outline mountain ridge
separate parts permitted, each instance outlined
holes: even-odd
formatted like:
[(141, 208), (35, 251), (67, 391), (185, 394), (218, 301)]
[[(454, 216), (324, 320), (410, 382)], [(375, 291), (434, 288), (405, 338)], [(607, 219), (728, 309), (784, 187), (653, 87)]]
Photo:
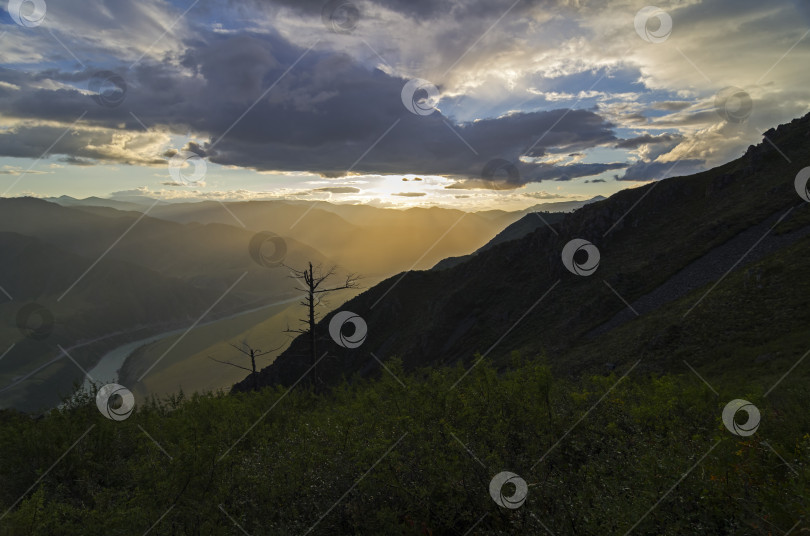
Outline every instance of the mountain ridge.
[[(565, 354), (580, 338), (626, 308), (625, 299), (630, 303), (664, 283), (682, 268), (747, 229), (800, 202), (792, 185), (797, 172), (810, 163), (807, 155), (810, 115), (766, 132), (769, 142), (750, 147), (742, 157), (719, 167), (687, 177), (677, 177), (618, 192), (606, 200), (591, 204), (569, 215), (551, 229), (543, 226), (519, 240), (499, 244), (448, 270), (404, 273), (389, 279), (344, 304), (343, 309), (364, 317), (369, 331), (362, 350), (350, 351), (332, 343), (325, 329), (334, 314), (327, 315), (316, 328), (320, 347), (330, 353), (321, 366), (321, 380), (332, 384), (345, 377), (380, 373), (370, 353), (384, 360), (396, 355), (407, 369), (471, 361), (475, 353), (497, 346), (499, 357), (518, 347), (533, 353)], [(577, 237), (594, 242), (601, 252), (601, 263), (596, 277), (584, 278), (567, 273), (559, 258), (564, 244)], [(260, 385), (291, 384), (306, 371), (306, 352), (299, 338), (275, 362), (260, 372)], [(789, 165), (772, 146), (772, 142), (793, 159)], [(236, 391), (247, 389), (245, 380), (233, 386)], [(674, 227), (675, 220), (689, 223)]]

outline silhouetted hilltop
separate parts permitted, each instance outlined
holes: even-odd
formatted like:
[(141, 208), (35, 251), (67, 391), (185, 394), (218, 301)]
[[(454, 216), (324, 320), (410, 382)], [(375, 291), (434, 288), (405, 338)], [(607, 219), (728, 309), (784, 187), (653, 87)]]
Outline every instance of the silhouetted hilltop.
[[(768, 250), (766, 261), (794, 244), (801, 249), (803, 233), (809, 223), (807, 204), (797, 196), (793, 183), (798, 171), (810, 164), (810, 114), (766, 133), (770, 141), (751, 146), (743, 156), (722, 166), (690, 176), (677, 177), (622, 191), (603, 201), (587, 205), (548, 228), (544, 224), (522, 238), (498, 244), (449, 269), (410, 272), (390, 278), (339, 307), (361, 316), (367, 322), (368, 334), (361, 348), (345, 349), (332, 342), (327, 329), (334, 312), (323, 319), (316, 329), (319, 351), (328, 353), (317, 369), (320, 382), (334, 383), (345, 377), (380, 374), (380, 366), (370, 353), (383, 360), (397, 355), (406, 369), (472, 360), (477, 352), (502, 363), (513, 349), (530, 355), (549, 354), (555, 366), (566, 370), (608, 362), (613, 365), (645, 351), (648, 340), (622, 339), (621, 355), (603, 355), (591, 346), (587, 356), (577, 349), (593, 343), (586, 335), (627, 309), (627, 305), (665, 285), (679, 272), (750, 229), (769, 229), (784, 215), (784, 220), (769, 233), (793, 233), (776, 250)], [(725, 273), (740, 270), (764, 257), (756, 249), (768, 240), (766, 235), (759, 244), (754, 236), (743, 256), (721, 256), (711, 281), (701, 281), (698, 290), (689, 285), (671, 289), (671, 296), (625, 326), (645, 326), (657, 333), (670, 333), (668, 342), (660, 342), (647, 366), (665, 367), (676, 339), (673, 334), (696, 321), (719, 325), (725, 321), (712, 306), (712, 299), (723, 295), (721, 282), (732, 283)], [(291, 385), (302, 376), (310, 364), (303, 338), (298, 338), (274, 363), (260, 372), (261, 385)], [(568, 272), (561, 261), (562, 248), (572, 239), (585, 239), (597, 246), (602, 260), (594, 275), (585, 277)], [(690, 310), (699, 297), (717, 282), (719, 288)], [(786, 299), (791, 290), (773, 288), (773, 292)], [(666, 320), (661, 316), (681, 309), (680, 317)], [(791, 323), (808, 318), (804, 308)], [(247, 381), (234, 386), (235, 391), (246, 388)], [(748, 305), (759, 307), (767, 297)], [(805, 255), (792, 261), (807, 262)]]

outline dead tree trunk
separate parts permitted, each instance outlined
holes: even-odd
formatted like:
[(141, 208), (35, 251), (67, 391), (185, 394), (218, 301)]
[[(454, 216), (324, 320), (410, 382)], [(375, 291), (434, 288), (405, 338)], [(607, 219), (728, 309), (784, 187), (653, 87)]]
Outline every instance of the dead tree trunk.
[(358, 281), (360, 277), (355, 274), (347, 274), (344, 284), (331, 287), (321, 287), (322, 284), (335, 275), (336, 267), (332, 267), (325, 271), (309, 262), (308, 267), (301, 270), (291, 269), (291, 278), (303, 283), (297, 290), (305, 293), (300, 304), (308, 310), (305, 318), (300, 319), (301, 324), (306, 327), (295, 329), (287, 328), (287, 332), (303, 334), (307, 336), (309, 349), (310, 375), (310, 383), (317, 393), (319, 387), (320, 379), (317, 369), (319, 358), (317, 351), (316, 325), (319, 318), (317, 306), (321, 304), (322, 297), (336, 291), (347, 289), (354, 289), (359, 288)]
[(309, 308), (308, 326), (310, 349), (310, 354), (313, 378), (317, 378), (317, 357), (315, 331), (315, 288), (312, 263), (310, 261), (309, 266), (309, 294), (308, 298)]
[(258, 391), (258, 377), (256, 369), (256, 362), (255, 360), (256, 356), (256, 352), (252, 347), (250, 350), (250, 354), (252, 369), (251, 375), (253, 380), (253, 389)]
[(251, 364), (250, 369), (228, 361), (222, 361), (209, 356), (208, 358), (219, 363), (226, 364), (249, 372), (252, 380), (252, 386), (253, 390), (258, 390), (258, 375), (256, 365), (256, 358), (260, 357), (278, 350), (284, 346), (282, 345), (270, 350), (264, 351), (250, 346), (246, 341), (242, 341), (241, 347), (230, 343), (228, 344), (241, 353), (250, 358)]

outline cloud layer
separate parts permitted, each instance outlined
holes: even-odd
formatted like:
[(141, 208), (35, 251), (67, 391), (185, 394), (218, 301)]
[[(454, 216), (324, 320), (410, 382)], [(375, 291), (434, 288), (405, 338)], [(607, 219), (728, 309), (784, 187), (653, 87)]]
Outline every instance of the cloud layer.
[[(644, 3), (628, 0), (461, 1), (383, 0), (356, 2), (358, 17), (330, 27), (331, 4), (313, 0), (236, 0), (226, 6), (204, 0), (190, 10), (159, 0), (130, 3), (90, 0), (69, 7), (50, 1), (45, 25), (26, 29), (5, 18), (4, 65), (0, 70), (0, 156), (36, 159), (45, 154), (73, 165), (115, 163), (139, 166), (163, 166), (174, 151), (185, 148), (223, 166), (281, 172), (307, 171), (331, 178), (359, 174), (419, 174), (452, 177), (454, 189), (516, 189), (542, 181), (648, 181), (699, 170), (737, 156), (768, 127), (807, 112), (810, 103), (807, 69), (795, 68), (810, 58), (810, 39), (803, 39), (810, 17), (806, 2), (786, 0), (766, 5), (752, 0), (718, 1), (683, 0), (666, 9), (673, 21), (672, 35), (662, 43), (645, 42), (636, 32), (632, 21)], [(403, 101), (428, 95), (401, 95), (406, 83), (416, 76), (436, 85), (437, 110), (423, 116), (411, 112)], [(715, 96), (729, 85), (751, 97), (752, 108), (741, 121), (731, 120)], [(346, 193), (348, 185), (319, 188), (321, 192)]]

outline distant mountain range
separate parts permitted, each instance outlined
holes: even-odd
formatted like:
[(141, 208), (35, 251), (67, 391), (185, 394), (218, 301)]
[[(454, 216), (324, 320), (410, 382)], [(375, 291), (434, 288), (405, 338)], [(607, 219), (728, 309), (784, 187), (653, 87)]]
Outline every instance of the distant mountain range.
[[(513, 351), (525, 356), (548, 356), (555, 368), (564, 371), (611, 368), (642, 359), (649, 371), (683, 366), (683, 350), (689, 348), (691, 362), (726, 357), (719, 366), (740, 366), (734, 355), (754, 363), (755, 355), (791, 335), (790, 347), (809, 348), (807, 294), (794, 291), (800, 284), (779, 284), (778, 265), (787, 261), (807, 267), (810, 250), (810, 207), (795, 193), (794, 178), (810, 161), (810, 115), (766, 132), (767, 141), (749, 148), (744, 156), (723, 166), (691, 176), (677, 177), (618, 192), (610, 198), (590, 204), (547, 225), (528, 218), (512, 240), (501, 240), (464, 259), (428, 271), (411, 271), (382, 282), (339, 307), (363, 318), (369, 330), (361, 348), (343, 348), (333, 341), (327, 329), (336, 312), (326, 316), (317, 327), (318, 347), (328, 355), (319, 366), (318, 380), (331, 385), (345, 378), (384, 375), (377, 359), (400, 358), (407, 370), (450, 364), (472, 365), (478, 353), (506, 367)], [(260, 374), (260, 385), (291, 385), (304, 374), (310, 363), (305, 342), (301, 337)], [(593, 275), (577, 275), (563, 266), (562, 255), (566, 245), (576, 238), (593, 244), (600, 260)], [(590, 257), (579, 251), (568, 263), (585, 263)], [(763, 325), (762, 318), (779, 318), (777, 325)], [(236, 391), (250, 388), (246, 380), (233, 386)]]
[[(82, 381), (82, 371), (63, 356), (60, 345), (85, 369), (91, 368), (104, 350), (129, 338), (139, 339), (151, 333), (190, 325), (212, 305), (218, 304), (208, 319), (294, 296), (294, 283), (284, 269), (269, 269), (254, 262), (248, 246), (256, 233), (237, 227), (215, 224), (181, 224), (105, 207), (81, 206), (67, 207), (32, 198), (0, 199), (0, 249), (4, 259), (15, 259), (0, 266), (0, 284), (5, 292), (0, 305), (2, 340), (11, 348), (0, 363), (0, 399), (6, 404), (30, 408), (53, 403), (71, 392), (73, 381)], [(20, 309), (33, 302), (42, 306), (54, 317), (53, 333), (43, 341), (23, 337), (16, 325)], [(292, 264), (308, 262), (331, 263), (321, 253), (288, 237), (286, 260)], [(55, 365), (37, 373), (33, 381), (15, 382), (55, 358)], [(225, 292), (238, 281), (232, 292)]]
[(44, 198), (44, 200), (67, 207), (104, 207), (113, 208), (119, 210), (143, 211), (143, 209), (148, 207), (156, 201), (145, 197), (141, 198), (136, 201), (122, 201), (114, 199), (95, 197), (95, 196), (82, 199), (78, 199), (65, 195), (58, 197)]
[[(32, 411), (52, 406), (83, 380), (82, 368), (89, 371), (110, 348), (157, 333), (188, 327), (202, 317), (207, 321), (297, 296), (296, 283), (285, 268), (260, 266), (252, 256), (249, 245), (258, 232), (269, 231), (282, 237), (286, 248), (285, 264), (298, 268), (309, 262), (326, 266), (338, 265), (339, 272), (361, 272), (367, 287), (401, 270), (430, 267), (442, 258), (474, 251), (523, 214), (493, 211), (479, 215), (438, 208), (398, 210), (359, 206), (266, 201), (222, 204), (217, 202), (164, 204), (145, 198), (110, 200), (98, 198), (76, 199), (65, 196), (49, 200), (29, 198), (0, 199), (0, 252), (7, 261), (0, 266), (0, 342), (0, 354), (7, 351), (0, 363), (0, 406), (11, 406)], [(18, 312), (36, 302), (54, 317), (53, 333), (41, 340), (26, 338), (17, 327)], [(194, 333), (185, 342), (197, 344)], [(142, 362), (132, 370), (145, 370)], [(69, 359), (59, 348), (69, 351)]]
[(519, 213), (494, 210), (472, 213), (440, 208), (382, 209), (366, 205), (337, 204), (294, 201), (253, 201), (222, 204), (214, 201), (164, 203), (145, 197), (127, 197), (123, 200), (92, 198), (81, 200), (64, 196), (50, 200), (63, 206), (92, 208), (105, 206), (121, 210), (149, 211), (151, 217), (180, 223), (219, 224), (246, 228), (255, 231), (271, 230), (311, 246), (336, 263), (369, 276), (385, 276), (404, 268), (425, 269), (448, 257), (468, 253), (484, 245), (493, 236), (528, 212), (558, 212), (569, 211), (598, 200), (601, 196), (585, 201), (542, 203)]

